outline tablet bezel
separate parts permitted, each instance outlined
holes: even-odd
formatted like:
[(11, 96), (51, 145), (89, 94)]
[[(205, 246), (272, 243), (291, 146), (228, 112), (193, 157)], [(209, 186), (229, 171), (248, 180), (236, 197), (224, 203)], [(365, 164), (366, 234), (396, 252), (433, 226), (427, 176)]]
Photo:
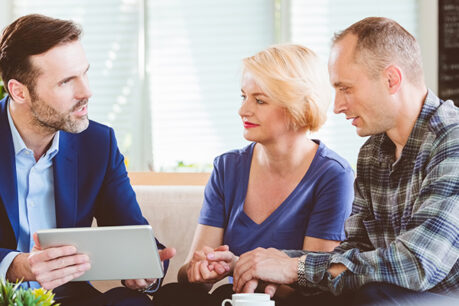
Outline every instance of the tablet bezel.
[(151, 225), (130, 225), (125, 226), (86, 227), (72, 228), (61, 228), (42, 230), (37, 231), (39, 241), (42, 248), (46, 248), (67, 245), (74, 245), (77, 249), (79, 253), (85, 253), (90, 257), (91, 265), (91, 269), (72, 281), (113, 280), (131, 279), (162, 278), (164, 275), (163, 266), (160, 259)]

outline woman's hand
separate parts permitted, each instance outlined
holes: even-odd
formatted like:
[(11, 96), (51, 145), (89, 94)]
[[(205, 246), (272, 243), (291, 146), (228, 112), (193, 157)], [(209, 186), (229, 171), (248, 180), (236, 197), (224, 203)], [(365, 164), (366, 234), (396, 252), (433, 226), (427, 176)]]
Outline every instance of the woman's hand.
[[(214, 249), (206, 246), (200, 250), (194, 252), (192, 258), (186, 267), (188, 282), (193, 283), (214, 283), (224, 278), (230, 273), (232, 261), (227, 262), (227, 261), (219, 259), (212, 259), (213, 255), (209, 254), (231, 253), (228, 249), (228, 246), (221, 246)], [(209, 255), (211, 259), (209, 260)]]
[(209, 261), (211, 269), (216, 269), (220, 273), (222, 270), (223, 266), (229, 266), (228, 274), (232, 273), (237, 262), (239, 257), (234, 255), (229, 249), (229, 245), (224, 245), (215, 249), (211, 252), (207, 253), (206, 258)]

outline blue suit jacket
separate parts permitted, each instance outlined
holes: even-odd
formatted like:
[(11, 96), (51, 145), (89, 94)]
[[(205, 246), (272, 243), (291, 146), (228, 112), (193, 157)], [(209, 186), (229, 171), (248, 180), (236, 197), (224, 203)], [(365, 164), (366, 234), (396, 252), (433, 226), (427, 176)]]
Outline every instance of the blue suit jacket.
[[(126, 171), (123, 158), (118, 148), (113, 129), (90, 120), (89, 127), (83, 132), (75, 134), (60, 131), (59, 150), (53, 161), (56, 222), (58, 228), (77, 227), (90, 227), (95, 216), (98, 226), (129, 225), (147, 224), (146, 220), (142, 215)], [(7, 115), (7, 97), (0, 101), (0, 262), (10, 252), (16, 249), (19, 229), (18, 196), (14, 148)], [(161, 244), (157, 243), (159, 248), (165, 248)]]

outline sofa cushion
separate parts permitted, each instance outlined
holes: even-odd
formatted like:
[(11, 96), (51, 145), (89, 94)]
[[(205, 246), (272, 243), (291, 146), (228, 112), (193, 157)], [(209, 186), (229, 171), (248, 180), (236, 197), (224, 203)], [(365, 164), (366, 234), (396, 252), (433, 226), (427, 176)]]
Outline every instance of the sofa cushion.
[(169, 269), (164, 281), (167, 283), (177, 281), (177, 272), (184, 262), (190, 248), (203, 199), (204, 186), (134, 186), (135, 191), (143, 214), (152, 227), (158, 240), (166, 246), (176, 248), (177, 252), (176, 256), (171, 259)]

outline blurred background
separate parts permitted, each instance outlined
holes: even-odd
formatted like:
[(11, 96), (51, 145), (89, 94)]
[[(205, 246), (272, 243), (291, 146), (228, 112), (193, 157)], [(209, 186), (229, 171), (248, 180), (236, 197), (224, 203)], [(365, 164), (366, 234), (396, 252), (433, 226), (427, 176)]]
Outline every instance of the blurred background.
[[(1, 0), (0, 5), (0, 25), (2, 29), (19, 16), (31, 13), (39, 13), (58, 18), (71, 19), (81, 24), (84, 30), (83, 43), (91, 66), (89, 77), (93, 95), (89, 105), (90, 118), (113, 127), (130, 171), (210, 171), (214, 157), (228, 150), (248, 145), (242, 136), (242, 125), (237, 112), (240, 105), (240, 84), (241, 60), (275, 43), (293, 42), (303, 44), (315, 51), (326, 66), (332, 35), (366, 16), (385, 16), (396, 20), (417, 38), (422, 48), (427, 86), (436, 92), (438, 87), (438, 0), (430, 0), (232, 0)], [(355, 166), (359, 147), (366, 140), (357, 136), (353, 127), (340, 115), (333, 114), (331, 104), (327, 124), (312, 138), (319, 138)]]

